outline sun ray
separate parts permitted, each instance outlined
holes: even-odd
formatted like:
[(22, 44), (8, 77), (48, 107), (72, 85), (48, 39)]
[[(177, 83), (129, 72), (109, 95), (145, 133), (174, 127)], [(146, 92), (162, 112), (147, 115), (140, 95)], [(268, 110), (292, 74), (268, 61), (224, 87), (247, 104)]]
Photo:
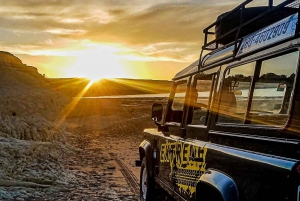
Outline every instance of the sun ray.
[(92, 86), (93, 82), (91, 81), (90, 80), (83, 90), (78, 93), (76, 97), (73, 97), (72, 101), (64, 108), (60, 116), (61, 117), (59, 121), (58, 126), (60, 126), (65, 120), (68, 116), (73, 110), (76, 106), (80, 100), (89, 88)]

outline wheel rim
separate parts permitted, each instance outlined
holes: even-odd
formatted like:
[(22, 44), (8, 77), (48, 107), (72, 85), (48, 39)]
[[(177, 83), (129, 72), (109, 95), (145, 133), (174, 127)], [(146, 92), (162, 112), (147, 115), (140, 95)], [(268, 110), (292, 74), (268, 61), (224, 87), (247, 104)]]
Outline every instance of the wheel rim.
[(141, 180), (142, 184), (142, 195), (144, 200), (146, 200), (147, 190), (147, 180), (148, 174), (147, 176), (147, 171), (146, 166), (143, 170), (142, 177), (142, 182)]

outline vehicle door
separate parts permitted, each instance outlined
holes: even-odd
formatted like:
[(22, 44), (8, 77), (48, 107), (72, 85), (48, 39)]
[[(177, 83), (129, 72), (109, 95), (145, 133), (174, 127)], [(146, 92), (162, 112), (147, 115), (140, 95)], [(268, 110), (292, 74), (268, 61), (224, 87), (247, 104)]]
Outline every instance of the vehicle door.
[(201, 72), (193, 76), (187, 97), (187, 103), (184, 117), (185, 123), (186, 135), (179, 138), (176, 144), (176, 154), (177, 154), (175, 178), (175, 191), (181, 196), (188, 200), (192, 200), (195, 196), (196, 186), (200, 177), (205, 170), (205, 159), (206, 151), (203, 146), (207, 143), (208, 135), (208, 127), (211, 108), (212, 106), (212, 99), (215, 87), (215, 83), (218, 76), (219, 67), (207, 71)]
[(184, 113), (184, 109), (186, 104), (185, 100), (187, 89), (188, 79), (180, 79), (182, 80), (175, 81), (172, 85), (170, 94), (167, 105), (165, 117), (162, 123), (163, 128), (162, 130), (164, 136), (160, 138), (159, 137), (158, 146), (160, 150), (159, 161), (159, 172), (157, 177), (162, 183), (160, 184), (173, 188), (175, 180), (174, 179), (174, 175), (176, 170), (176, 166), (175, 166), (177, 158), (176, 157), (176, 144), (182, 132), (182, 124)]

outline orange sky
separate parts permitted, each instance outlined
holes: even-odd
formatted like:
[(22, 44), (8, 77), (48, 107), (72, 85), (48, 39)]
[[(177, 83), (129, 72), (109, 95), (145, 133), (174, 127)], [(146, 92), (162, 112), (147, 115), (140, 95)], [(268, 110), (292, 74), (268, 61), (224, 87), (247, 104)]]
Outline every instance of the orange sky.
[(93, 79), (118, 77), (148, 79), (171, 79), (177, 72), (196, 60), (199, 56), (203, 40), (202, 30), (216, 19), (219, 14), (235, 7), (243, 1), (231, 0), (222, 1), (216, 0), (165, 0), (161, 1), (139, 0), (126, 1), (122, 0), (91, 0), (79, 1), (71, 0), (57, 1), (53, 0), (45, 1), (30, 0), (18, 1), (2, 0), (0, 11), (0, 50), (11, 52), (20, 58), (25, 64), (37, 67), (40, 73), (44, 74), (48, 77), (88, 77)]

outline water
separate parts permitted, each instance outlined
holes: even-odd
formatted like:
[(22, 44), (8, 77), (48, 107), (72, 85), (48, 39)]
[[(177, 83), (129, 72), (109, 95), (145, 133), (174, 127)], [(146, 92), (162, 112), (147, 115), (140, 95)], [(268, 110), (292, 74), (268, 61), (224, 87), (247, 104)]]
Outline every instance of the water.
[[(76, 97), (74, 98), (91, 99), (117, 99), (144, 98), (167, 98), (169, 97), (169, 93), (164, 93), (166, 94), (147, 94), (127, 95), (120, 95), (108, 96), (88, 97)], [(277, 91), (277, 88), (258, 88), (260, 89), (255, 89), (254, 97), (284, 97), (285, 90), (283, 91)], [(236, 95), (237, 99), (238, 97), (243, 98), (248, 97), (249, 90), (247, 89), (244, 89), (240, 90), (241, 94), (240, 95)], [(209, 91), (204, 91), (206, 92), (198, 92), (198, 97), (204, 98), (209, 97)], [(177, 92), (176, 97), (185, 97), (185, 93), (178, 93)]]
[(138, 98), (168, 98), (169, 96), (169, 94), (139, 94), (135, 95), (122, 95), (106, 96), (90, 97), (77, 97), (75, 98), (90, 99), (117, 99)]

